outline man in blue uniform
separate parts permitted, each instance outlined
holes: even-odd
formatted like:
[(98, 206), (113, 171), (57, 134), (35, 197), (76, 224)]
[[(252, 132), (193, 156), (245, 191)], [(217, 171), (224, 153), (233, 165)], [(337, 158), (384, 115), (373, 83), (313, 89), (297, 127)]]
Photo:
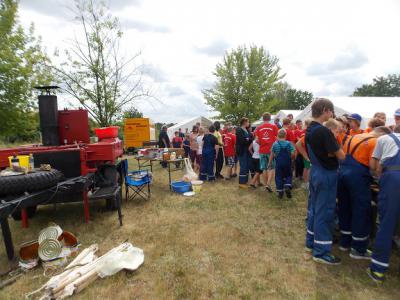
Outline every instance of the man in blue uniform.
[(370, 267), (367, 271), (370, 277), (377, 282), (382, 282), (385, 278), (385, 273), (389, 266), (389, 261), (392, 245), (392, 239), (394, 234), (395, 228), (400, 216), (399, 188), (400, 184), (400, 125), (396, 125), (392, 134), (379, 137), (373, 155), (373, 159), (371, 163), (371, 169), (376, 170), (377, 174), (381, 174), (379, 182), (380, 190), (378, 196), (378, 209), (380, 224), (376, 235)]
[(340, 264), (340, 259), (331, 253), (332, 243), (332, 233), (334, 225), (334, 220), (336, 204), (336, 198), (338, 159), (343, 160), (345, 156), (338, 144), (332, 132), (321, 124), (333, 117), (334, 111), (334, 107), (331, 101), (327, 99), (316, 99), (312, 105), (312, 116), (313, 120), (307, 129), (305, 139), (307, 151), (312, 165), (310, 176), (310, 190), (307, 222), (306, 249), (313, 252), (313, 260), (317, 262), (333, 265)]

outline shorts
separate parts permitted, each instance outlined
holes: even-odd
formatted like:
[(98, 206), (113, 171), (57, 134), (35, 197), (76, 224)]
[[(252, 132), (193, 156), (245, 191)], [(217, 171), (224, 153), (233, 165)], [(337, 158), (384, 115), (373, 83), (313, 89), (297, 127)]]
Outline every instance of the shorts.
[(311, 162), (308, 160), (304, 159), (303, 162), (304, 160), (304, 169), (310, 169), (311, 167)]
[(273, 159), (272, 164), (272, 165), (269, 169), (268, 166), (269, 161), (270, 157), (270, 154), (260, 154), (260, 165), (259, 169), (263, 171), (267, 170), (268, 169), (273, 170), (275, 167), (275, 162)]
[(235, 158), (234, 156), (230, 156), (228, 157), (224, 157), (226, 158), (226, 162), (228, 167), (233, 168), (235, 165)]
[(254, 174), (255, 173), (261, 174), (263, 172), (260, 168), (260, 159), (252, 158), (252, 161), (251, 170)]

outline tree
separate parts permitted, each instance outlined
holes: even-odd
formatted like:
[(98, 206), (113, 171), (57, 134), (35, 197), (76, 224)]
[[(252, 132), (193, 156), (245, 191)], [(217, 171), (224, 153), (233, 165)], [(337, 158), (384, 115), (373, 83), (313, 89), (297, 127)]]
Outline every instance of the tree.
[(365, 84), (360, 87), (356, 88), (354, 92), (353, 91), (353, 96), (364, 96), (389, 97), (400, 96), (400, 74), (391, 74), (386, 77), (378, 77), (374, 78), (372, 84)]
[(203, 90), (203, 94), (208, 104), (220, 113), (218, 118), (233, 122), (237, 124), (242, 117), (247, 117), (253, 120), (258, 119), (264, 111), (266, 111), (277, 105), (275, 97), (276, 92), (279, 87), (280, 80), (284, 77), (278, 64), (278, 59), (274, 56), (270, 55), (263, 47), (252, 46), (249, 48), (242, 46), (225, 54), (222, 63), (218, 63), (213, 74), (217, 79), (213, 88)]
[(53, 79), (51, 69), (46, 66), (50, 63), (49, 59), (41, 48), (41, 41), (35, 37), (33, 23), (26, 34), (17, 19), (18, 1), (12, 0), (3, 0), (0, 5), (0, 112), (0, 136), (7, 137), (9, 141), (20, 139), (31, 139), (37, 135), (38, 129), (38, 115), (36, 109), (36, 98), (34, 92), (34, 86), (49, 84)]
[(75, 38), (71, 41), (69, 49), (65, 50), (66, 59), (61, 68), (55, 67), (61, 80), (66, 86), (65, 90), (83, 105), (95, 121), (102, 127), (111, 125), (118, 117), (124, 106), (150, 94), (144, 87), (142, 80), (142, 75), (139, 67), (135, 66), (135, 62), (139, 54), (127, 58), (120, 54), (120, 45), (122, 33), (118, 19), (107, 13), (107, 8), (102, 1), (86, 0), (76, 0), (75, 7), (76, 19), (82, 31), (82, 39)]
[(287, 109), (299, 110), (303, 110), (307, 105), (311, 103), (313, 98), (313, 94), (307, 91), (298, 90), (293, 88), (289, 88), (286, 92), (285, 107)]
[(123, 112), (123, 118), (143, 118), (143, 113), (139, 111), (136, 107), (131, 106), (131, 107)]

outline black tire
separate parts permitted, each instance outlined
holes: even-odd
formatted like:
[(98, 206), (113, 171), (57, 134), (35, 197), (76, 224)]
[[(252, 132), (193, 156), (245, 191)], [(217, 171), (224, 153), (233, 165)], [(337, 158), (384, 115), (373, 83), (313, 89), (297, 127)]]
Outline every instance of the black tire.
[[(32, 218), (35, 214), (37, 209), (37, 206), (31, 206), (26, 208), (28, 218)], [(20, 208), (18, 209), (12, 213), (12, 218), (17, 221), (21, 220), (22, 218), (21, 210)]]
[(54, 186), (61, 180), (63, 176), (61, 172), (57, 170), (53, 169), (50, 171), (41, 171), (33, 173), (29, 173), (25, 175), (12, 176), (8, 176), (0, 177), (0, 195), (15, 195), (22, 194), (25, 192), (32, 192), (42, 190)]

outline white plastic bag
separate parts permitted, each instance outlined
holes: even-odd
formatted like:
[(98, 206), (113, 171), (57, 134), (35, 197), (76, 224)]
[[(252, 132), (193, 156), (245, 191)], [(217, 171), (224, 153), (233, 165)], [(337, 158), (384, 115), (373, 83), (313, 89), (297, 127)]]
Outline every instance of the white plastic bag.
[(190, 162), (189, 158), (185, 158), (184, 160), (185, 166), (185, 173), (183, 177), (183, 181), (187, 182), (191, 182), (193, 180), (197, 180), (198, 178), (198, 176), (194, 171)]

